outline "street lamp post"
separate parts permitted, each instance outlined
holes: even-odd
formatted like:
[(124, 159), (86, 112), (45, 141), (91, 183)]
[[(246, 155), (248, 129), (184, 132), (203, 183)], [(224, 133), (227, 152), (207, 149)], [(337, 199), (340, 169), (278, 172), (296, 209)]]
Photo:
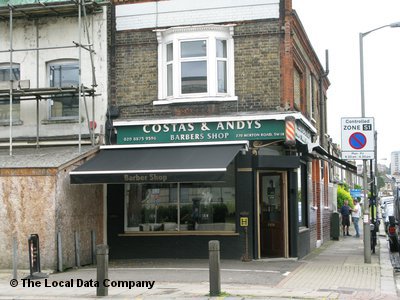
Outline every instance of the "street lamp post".
[[(363, 184), (364, 196), (363, 209), (364, 213), (363, 217), (364, 247), (364, 263), (371, 263), (371, 241), (370, 222), (369, 203), (367, 200), (367, 163), (365, 159), (363, 161)], [(367, 35), (373, 32), (386, 27), (392, 27), (390, 28), (400, 27), (400, 22), (396, 22), (379, 27), (363, 33), (359, 33), (360, 67), (360, 75), (361, 97), (361, 117), (364, 118), (365, 116), (365, 105), (364, 82), (364, 74), (363, 51), (363, 38)]]

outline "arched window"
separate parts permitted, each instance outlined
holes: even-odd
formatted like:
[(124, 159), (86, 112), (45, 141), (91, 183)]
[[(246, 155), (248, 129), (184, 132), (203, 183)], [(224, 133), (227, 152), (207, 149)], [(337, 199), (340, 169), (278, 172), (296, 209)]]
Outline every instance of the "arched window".
[[(60, 60), (48, 63), (48, 70), (50, 87), (79, 87), (79, 69), (78, 60)], [(55, 94), (49, 102), (49, 113), (50, 119), (73, 119), (78, 118), (79, 104), (79, 94)]]

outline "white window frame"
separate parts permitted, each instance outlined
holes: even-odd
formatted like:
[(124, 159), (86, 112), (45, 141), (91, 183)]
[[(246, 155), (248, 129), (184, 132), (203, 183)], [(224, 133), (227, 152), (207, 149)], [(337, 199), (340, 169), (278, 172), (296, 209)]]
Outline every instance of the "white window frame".
[[(51, 84), (51, 72), (50, 70), (51, 66), (56, 65), (60, 65), (77, 64), (79, 69), (79, 60), (74, 58), (70, 58), (72, 59), (60, 59), (49, 61), (46, 63), (47, 73), (47, 80), (50, 88)], [(49, 100), (48, 101), (48, 110), (47, 108), (48, 114), (48, 119), (51, 120), (78, 120), (79, 118), (78, 113), (79, 115), (79, 110), (76, 115), (72, 116), (52, 116), (51, 109), (52, 111), (53, 100), (51, 99)], [(79, 97), (79, 95), (76, 96)]]
[[(0, 63), (0, 69), (3, 70), (9, 70), (10, 68), (10, 63)], [(12, 64), (12, 69), (19, 69), (19, 76), (21, 72), (21, 68), (19, 63), (12, 63), (11, 66)], [(6, 80), (4, 81), (6, 81), (10, 80), (8, 79)], [(17, 80), (21, 80), (19, 79), (21, 78), (17, 79)], [(13, 80), (15, 80), (14, 78)]]
[(314, 75), (310, 74), (309, 77), (310, 82), (309, 83), (309, 111), (311, 122), (312, 120), (315, 124), (316, 122), (316, 105), (318, 105), (318, 83)]
[[(14, 115), (14, 113), (18, 116), (14, 116), (13, 119), (15, 121), (20, 119), (21, 109), (20, 102), (18, 97), (14, 97), (12, 107), (13, 105), (12, 111)], [(19, 81), (21, 77), (21, 65), (18, 63), (12, 63), (11, 66), (12, 69), (18, 69), (19, 73), (19, 78), (17, 79), (13, 79), (13, 81)], [(10, 68), (10, 63), (8, 62), (6, 63), (0, 63), (0, 69), (3, 70), (9, 70)], [(10, 117), (9, 115), (8, 118), (3, 118), (0, 114), (0, 123), (8, 122), (8, 121)], [(9, 107), (9, 96), (7, 100), (8, 102), (7, 104), (0, 104), (2, 105), (6, 105)], [(4, 80), (9, 82), (9, 79)]]
[[(238, 97), (235, 94), (234, 61), (234, 50), (233, 31), (234, 25), (206, 25), (182, 27), (176, 27), (164, 30), (156, 30), (158, 42), (158, 99), (152, 103), (155, 105), (161, 105), (177, 103), (209, 102), (230, 101), (237, 101)], [(181, 94), (181, 62), (187, 59), (181, 58), (180, 47), (181, 42), (188, 41), (205, 40), (207, 43), (207, 93)], [(226, 77), (227, 93), (218, 93), (217, 70), (217, 61), (222, 59), (217, 57), (216, 50), (216, 40), (226, 40), (226, 44), (227, 58), (222, 60), (226, 61)], [(167, 96), (167, 44), (173, 43), (173, 59), (172, 63), (173, 73), (173, 90), (172, 95)], [(196, 59), (190, 59), (191, 62)]]
[(315, 121), (314, 116), (314, 87), (313, 76), (311, 73), (309, 76), (309, 115), (311, 120)]

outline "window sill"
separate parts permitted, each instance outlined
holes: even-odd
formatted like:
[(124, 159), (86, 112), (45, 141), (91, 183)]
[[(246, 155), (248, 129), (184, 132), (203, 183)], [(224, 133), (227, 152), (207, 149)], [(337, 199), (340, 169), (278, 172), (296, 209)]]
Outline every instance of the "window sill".
[[(13, 120), (12, 122), (12, 126), (16, 126), (23, 125), (23, 122), (20, 120)], [(0, 120), (0, 126), (8, 126), (10, 125), (10, 121), (8, 120)]]
[(59, 124), (66, 124), (77, 123), (79, 122), (78, 118), (70, 118), (66, 119), (50, 119), (42, 120), (41, 123), (42, 125)]
[(220, 102), (226, 102), (237, 101), (239, 97), (235, 96), (231, 97), (216, 96), (214, 97), (206, 97), (186, 98), (182, 98), (164, 99), (160, 99), (153, 102), (153, 105), (168, 105), (173, 104), (192, 103), (202, 103), (207, 102), (211, 103)]
[(177, 231), (171, 231), (167, 232), (127, 232), (119, 234), (117, 235), (121, 237), (140, 236), (239, 236), (239, 233), (234, 232), (230, 231)]
[(299, 229), (299, 233), (301, 233), (309, 231), (309, 228), (302, 226), (300, 226)]

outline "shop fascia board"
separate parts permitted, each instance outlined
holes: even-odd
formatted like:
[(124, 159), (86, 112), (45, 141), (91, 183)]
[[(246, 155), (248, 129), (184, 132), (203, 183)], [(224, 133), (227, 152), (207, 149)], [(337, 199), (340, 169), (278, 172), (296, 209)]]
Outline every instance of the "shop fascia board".
[(214, 122), (236, 121), (267, 120), (280, 120), (285, 121), (285, 118), (291, 116), (303, 123), (313, 134), (317, 134), (317, 130), (299, 111), (294, 113), (288, 113), (266, 114), (237, 115), (229, 116), (215, 116), (211, 117), (191, 118), (163, 119), (152, 119), (130, 120), (126, 120), (122, 121), (114, 120), (113, 124), (115, 127), (130, 126), (145, 125), (160, 124), (168, 124), (191, 123)]
[(175, 143), (165, 143), (143, 144), (134, 144), (112, 145), (106, 145), (100, 146), (101, 151), (102, 150), (109, 149), (120, 149), (141, 148), (150, 148), (173, 147), (179, 147), (202, 146), (206, 146), (229, 145), (243, 145), (243, 150), (248, 151), (249, 147), (249, 141), (245, 140), (239, 141), (241, 140), (238, 141), (230, 141), (208, 142), (197, 142)]

